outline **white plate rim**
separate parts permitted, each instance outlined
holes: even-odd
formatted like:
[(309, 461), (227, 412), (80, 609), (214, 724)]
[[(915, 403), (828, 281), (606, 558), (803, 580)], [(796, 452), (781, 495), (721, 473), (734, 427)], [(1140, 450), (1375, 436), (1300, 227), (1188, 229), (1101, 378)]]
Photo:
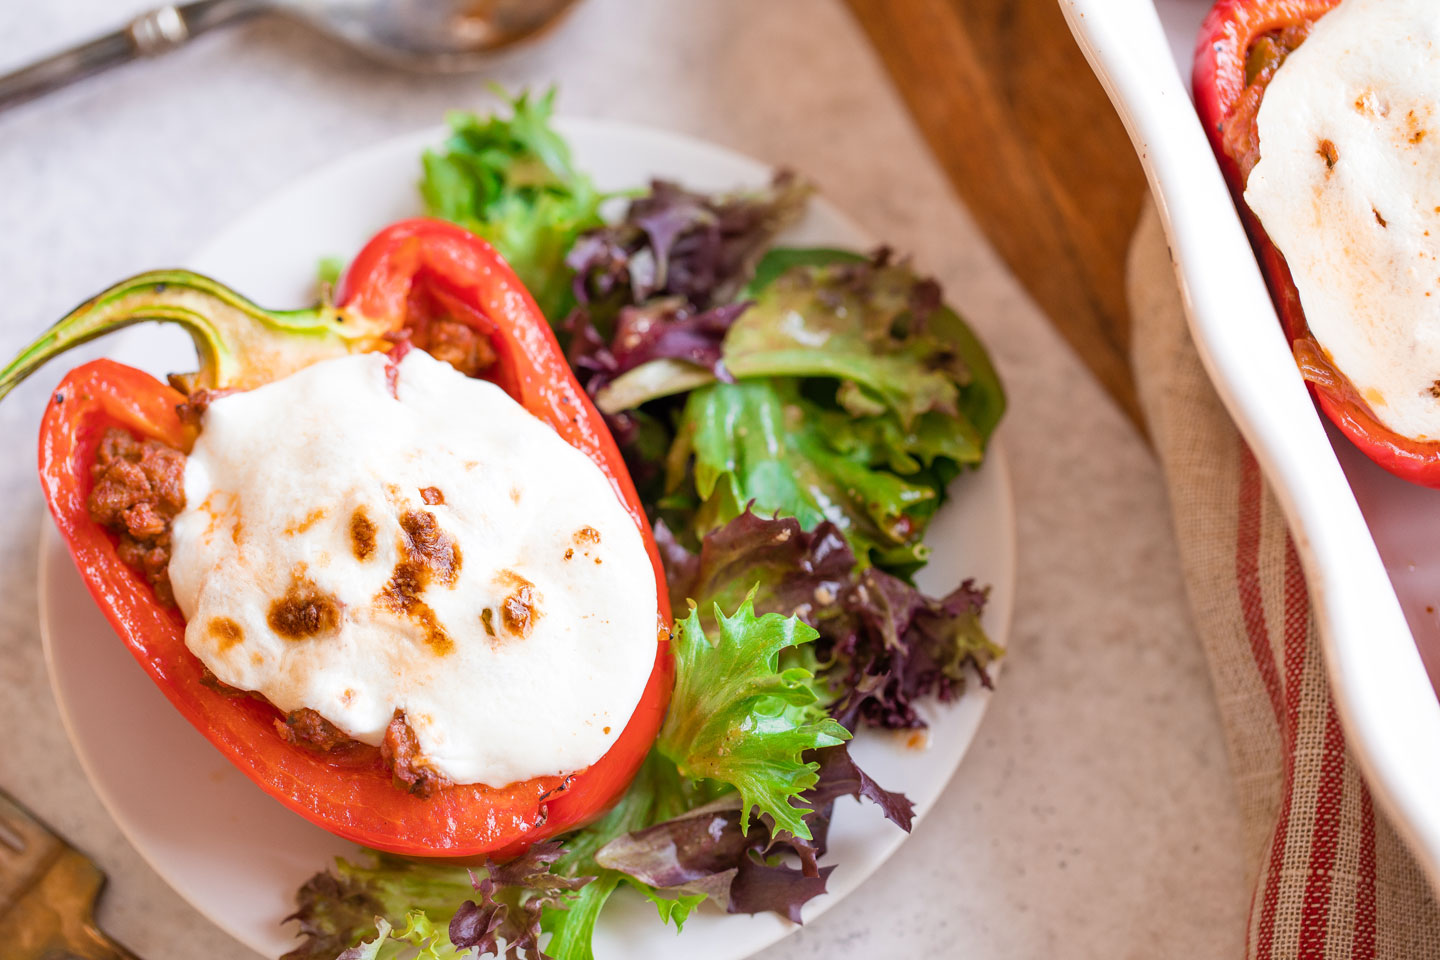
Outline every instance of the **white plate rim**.
[[(58, 557), (68, 564), (67, 552), (52, 522), (43, 524), (38, 549), (39, 624), (47, 672), (63, 726), (87, 779), (122, 834), (145, 862), (206, 919), (258, 953), (266, 954), (254, 931), (237, 926), (197, 897), (173, 871), (156, 858), (84, 746), (85, 736), (61, 687), (62, 667), (57, 660), (54, 619), (51, 604), (55, 588), (52, 575)], [(1002, 427), (992, 439), (983, 468), (996, 492), (1001, 557), (992, 586), (996, 589), (984, 616), (991, 639), (1007, 649), (1012, 627), (1017, 570), (1017, 528), (1012, 480)], [(378, 154), (402, 150), (418, 156), (419, 148), (442, 140), (444, 127), (432, 127), (385, 140), (325, 165), (272, 192), (246, 214), (230, 222), (185, 262), (203, 261), (225, 236), (240, 229), (250, 218), (262, 218), (270, 207), (283, 205), (351, 166), (361, 166)], [(668, 150), (701, 151), (721, 158), (733, 166), (770, 170), (769, 165), (722, 146), (674, 132), (614, 121), (559, 117), (555, 121), (568, 138), (588, 134), (618, 137)], [(868, 861), (835, 872), (826, 895), (808, 903), (804, 915), (809, 922), (827, 911), (860, 885), (911, 836), (894, 830)], [(966, 756), (994, 693), (972, 684), (958, 705), (974, 713), (955, 758), (933, 795), (917, 802), (915, 824), (921, 823)], [(857, 239), (867, 246), (875, 246), (868, 233), (821, 195), (811, 200)], [(779, 941), (797, 928), (778, 919), (773, 934), (763, 941), (748, 942), (741, 952), (723, 954), (737, 959)], [(112, 352), (135, 337), (132, 331), (111, 337)], [(990, 668), (992, 677), (1000, 677), (1003, 659)]]

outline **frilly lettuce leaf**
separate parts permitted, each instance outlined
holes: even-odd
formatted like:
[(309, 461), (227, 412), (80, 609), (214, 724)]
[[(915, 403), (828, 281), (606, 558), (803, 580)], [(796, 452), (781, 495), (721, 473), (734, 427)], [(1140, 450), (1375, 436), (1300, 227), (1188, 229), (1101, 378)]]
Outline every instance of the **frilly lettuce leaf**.
[(734, 301), (777, 234), (801, 216), (814, 186), (789, 171), (779, 171), (766, 187), (711, 194), (692, 192), (670, 181), (653, 180), (648, 191), (633, 199), (620, 222), (585, 234), (576, 244), (568, 262), (576, 272), (582, 320), (605, 334), (611, 332), (609, 320), (619, 306), (642, 304), (657, 298), (675, 298), (697, 312)]
[(813, 189), (808, 182), (781, 170), (765, 188), (708, 195), (692, 192), (666, 181), (653, 181), (649, 192), (634, 199), (620, 222), (588, 233), (577, 242), (566, 263), (576, 271), (576, 307), (565, 323), (571, 364), (589, 393), (604, 396), (607, 384), (642, 366), (647, 369), (626, 388), (637, 397), (634, 404), (612, 398), (606, 412), (617, 413), (654, 396), (676, 393), (718, 378), (729, 379), (720, 362), (721, 345), (730, 325), (748, 303), (735, 299), (776, 234), (799, 218)]
[(339, 953), (335, 960), (378, 960), (381, 951), (386, 948), (392, 931), (390, 923), (384, 917), (375, 917), (374, 922), (375, 929), (373, 938), (362, 942)]
[(713, 641), (708, 638), (696, 608), (677, 630), (674, 642), (677, 679), (671, 706), (654, 748), (675, 764), (681, 776), (693, 780), (706, 780), (732, 787), (741, 795), (741, 832), (748, 830), (748, 812), (772, 818), (777, 828), (808, 840), (811, 836), (802, 816), (808, 811), (791, 803), (818, 780), (817, 765), (802, 758), (806, 751), (840, 744), (851, 736), (841, 724), (823, 715), (811, 672), (799, 666), (785, 667), (779, 663), (781, 652), (813, 640), (817, 633), (796, 618), (770, 614), (757, 617), (748, 598), (732, 616), (714, 606)]
[(439, 149), (425, 151), (422, 158), (423, 178), (419, 186), (428, 214), (458, 223), (493, 244), (525, 284), (547, 318), (557, 325), (572, 307), (572, 273), (564, 259), (581, 233), (603, 226), (599, 208), (604, 198), (587, 175), (574, 169), (568, 144), (551, 126), (555, 90), (536, 97), (525, 91), (510, 100), (510, 117), (456, 111), (446, 117), (452, 133)]
[(908, 832), (913, 818), (913, 807), (903, 795), (883, 790), (853, 764), (846, 743), (810, 752), (806, 758), (817, 766), (817, 782), (802, 795), (808, 839), (778, 829), (770, 817), (761, 817), (745, 831), (740, 799), (734, 792), (671, 819), (615, 839), (596, 854), (601, 864), (663, 897), (705, 898), (731, 913), (776, 912), (799, 924), (803, 905), (824, 891), (833, 866), (819, 867), (818, 859), (824, 855), (834, 800), (843, 797), (865, 798), (877, 804), (887, 818)]
[(710, 795), (682, 781), (672, 763), (651, 750), (635, 780), (620, 801), (597, 822), (569, 836), (564, 843), (565, 856), (556, 864), (556, 871), (569, 876), (592, 875), (596, 878), (581, 889), (571, 902), (544, 910), (541, 925), (552, 935), (546, 950), (557, 960), (594, 960), (591, 944), (597, 918), (622, 880), (655, 902), (662, 922), (673, 922), (679, 930), (699, 899), (662, 894), (637, 880), (608, 869), (596, 861), (596, 853), (615, 838), (678, 815)]
[(726, 606), (750, 595), (757, 611), (794, 613), (819, 632), (811, 657), (832, 715), (851, 728), (859, 723), (889, 728), (914, 728), (925, 726), (916, 704), (929, 695), (948, 702), (960, 694), (970, 676), (989, 686), (988, 667), (1002, 652), (988, 638), (979, 619), (988, 593), (968, 580), (943, 597), (929, 597), (903, 580), (872, 566), (862, 570), (840, 529), (826, 520), (808, 532), (792, 517), (764, 517), (747, 510), (729, 523), (706, 534), (698, 555), (682, 547), (662, 524), (655, 530), (675, 604), (685, 597), (702, 596)]
[(489, 860), (474, 869), (438, 861), (418, 861), (373, 851), (363, 851), (368, 864), (338, 860), (334, 869), (312, 877), (297, 894), (297, 912), (287, 919), (299, 922), (303, 942), (281, 960), (385, 960), (408, 956), (432, 960), (502, 953), (516, 960), (545, 960), (539, 945), (542, 912), (561, 909), (591, 882), (593, 877), (555, 873), (554, 867), (564, 854), (558, 842), (537, 844), (521, 856), (501, 865)]

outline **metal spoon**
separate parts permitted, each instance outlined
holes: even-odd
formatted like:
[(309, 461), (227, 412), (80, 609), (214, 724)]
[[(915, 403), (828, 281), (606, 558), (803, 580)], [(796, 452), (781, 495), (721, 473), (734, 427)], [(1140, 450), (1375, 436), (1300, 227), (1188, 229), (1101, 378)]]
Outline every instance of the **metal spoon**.
[(456, 72), (480, 68), (487, 53), (529, 37), (560, 16), (575, 0), (199, 0), (164, 6), (138, 16), (124, 28), (0, 76), (0, 111), (94, 73), (134, 60), (165, 53), (210, 30), (259, 15), (278, 14), (307, 25), (381, 62), (408, 69), (437, 72)]

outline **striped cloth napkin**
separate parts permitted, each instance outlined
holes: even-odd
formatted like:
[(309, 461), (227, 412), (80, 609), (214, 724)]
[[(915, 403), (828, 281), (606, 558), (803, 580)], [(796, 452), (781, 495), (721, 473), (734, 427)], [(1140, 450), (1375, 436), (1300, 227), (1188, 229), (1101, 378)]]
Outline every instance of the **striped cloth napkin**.
[(1133, 330), (1132, 357), (1140, 398), (1167, 480), (1189, 597), (1217, 695), (1241, 812), (1249, 910), (1246, 937), (1248, 960), (1359, 960), (1440, 957), (1440, 911), (1421, 871), (1373, 800), (1347, 748), (1328, 686), (1303, 571), (1280, 508), (1201, 367), (1187, 328), (1159, 218), (1152, 206), (1144, 214), (1131, 246), (1128, 279)]

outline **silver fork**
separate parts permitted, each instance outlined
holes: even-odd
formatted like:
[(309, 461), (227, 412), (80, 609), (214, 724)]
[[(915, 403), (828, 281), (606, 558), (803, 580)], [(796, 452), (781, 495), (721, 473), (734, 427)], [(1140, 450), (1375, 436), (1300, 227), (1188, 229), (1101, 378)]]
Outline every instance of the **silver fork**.
[(102, 870), (4, 792), (0, 790), (0, 960), (138, 960), (137, 956), (101, 932), (94, 922), (94, 905), (106, 879)]

